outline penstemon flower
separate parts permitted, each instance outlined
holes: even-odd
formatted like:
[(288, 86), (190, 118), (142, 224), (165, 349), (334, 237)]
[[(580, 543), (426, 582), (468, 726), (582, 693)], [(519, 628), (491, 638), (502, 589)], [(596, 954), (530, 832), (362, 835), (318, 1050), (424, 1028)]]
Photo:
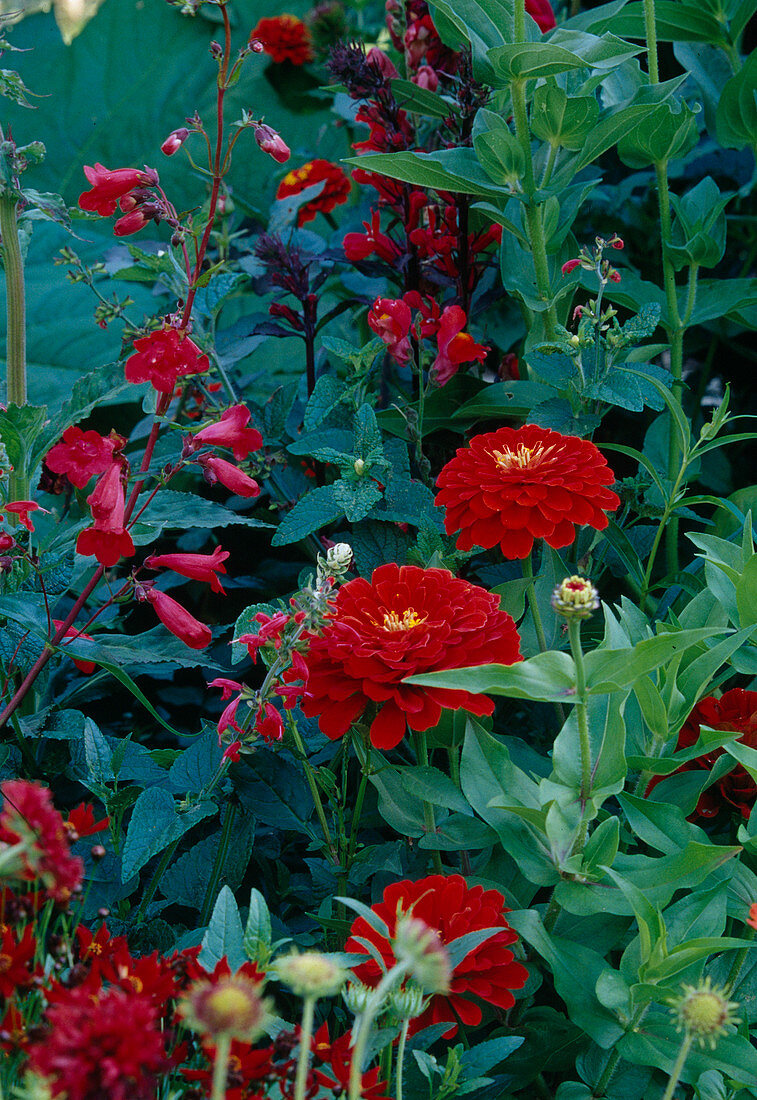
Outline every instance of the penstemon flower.
[(209, 366), (209, 360), (186, 334), (168, 325), (134, 341), (135, 352), (125, 361), (125, 380), (136, 384), (150, 382), (157, 391), (164, 394), (172, 394), (178, 378), (206, 371)]

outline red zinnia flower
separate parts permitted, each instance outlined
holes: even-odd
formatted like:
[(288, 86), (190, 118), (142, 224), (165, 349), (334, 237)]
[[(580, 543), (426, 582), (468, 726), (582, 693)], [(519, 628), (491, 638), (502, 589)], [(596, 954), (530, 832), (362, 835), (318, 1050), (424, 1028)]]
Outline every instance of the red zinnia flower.
[(83, 489), (93, 476), (104, 473), (112, 463), (114, 449), (120, 449), (125, 443), (123, 437), (113, 435), (104, 437), (94, 430), (83, 431), (77, 426), (67, 428), (59, 442), (52, 447), (45, 459), (45, 464), (53, 473), (66, 475), (73, 486)]
[(309, 635), (307, 696), (300, 705), (308, 717), (318, 716), (321, 730), (332, 739), (340, 738), (372, 702), (378, 704), (378, 712), (371, 726), (371, 741), (376, 748), (391, 749), (400, 742), (407, 728), (424, 731), (439, 722), (442, 707), (456, 709), (463, 707), (477, 715), (491, 714), (494, 705), (488, 697), (460, 690), (412, 686), (402, 681), (413, 674), (492, 663), (511, 664), (521, 659), (518, 634), (511, 616), (499, 609), (498, 597), (441, 569), (427, 569), (390, 563), (375, 569), (370, 582), (361, 577), (346, 583), (339, 590), (322, 635)]
[(160, 555), (150, 555), (144, 562), (145, 567), (151, 569), (167, 568), (185, 577), (209, 583), (213, 591), (222, 594), (226, 594), (217, 573), (227, 574), (224, 564), (230, 553), (222, 550), (218, 545), (212, 555), (181, 553), (172, 553)]
[[(699, 738), (702, 725), (721, 731), (738, 731), (740, 735), (737, 740), (751, 748), (757, 748), (757, 692), (736, 688), (726, 692), (719, 698), (712, 696), (702, 699), (691, 712), (678, 735), (677, 749), (681, 750), (694, 745)], [(735, 768), (702, 793), (692, 816), (713, 817), (722, 809), (731, 806), (736, 808), (744, 819), (748, 819), (757, 798), (757, 785), (743, 766), (737, 763)], [(719, 748), (683, 764), (673, 773), (703, 769), (710, 770), (726, 749)], [(657, 775), (648, 785), (646, 795), (665, 777)]]
[(290, 14), (284, 14), (273, 17), (260, 19), (250, 36), (251, 41), (255, 39), (262, 43), (265, 52), (277, 63), (289, 61), (294, 65), (301, 66), (313, 59), (310, 33), (305, 24), (295, 16)]
[[(437, 1023), (449, 1021), (453, 1025), (444, 1034), (445, 1039), (453, 1036), (457, 1029), (457, 1016), (466, 1026), (480, 1023), (482, 1015), (479, 1005), (469, 999), (470, 993), (501, 1009), (509, 1009), (515, 1002), (511, 990), (522, 989), (528, 977), (527, 969), (515, 960), (508, 946), (517, 940), (517, 934), (508, 924), (503, 914), (508, 911), (501, 893), (478, 886), (469, 888), (463, 877), (434, 875), (415, 882), (406, 880), (392, 884), (385, 889), (382, 901), (372, 906), (372, 910), (386, 923), (389, 937), (394, 935), (399, 914), (410, 911), (436, 933), (445, 945), (473, 931), (501, 927), (501, 931), (471, 950), (453, 970), (448, 994), (435, 994), (423, 1014), (412, 1021), (411, 1034)], [(358, 939), (364, 939), (375, 945), (388, 969), (396, 962), (389, 939), (373, 929), (362, 916), (354, 922), (344, 951), (362, 953), (366, 950)], [(381, 977), (380, 966), (372, 959), (354, 968), (356, 978), (374, 987)]]
[(125, 365), (125, 376), (127, 381), (134, 383), (150, 382), (156, 390), (162, 393), (173, 393), (178, 378), (206, 371), (209, 366), (208, 357), (202, 353), (189, 337), (170, 327), (164, 327), (134, 341), (136, 352), (127, 359)]
[(138, 187), (152, 184), (152, 180), (145, 172), (128, 168), (109, 170), (97, 162), (94, 167), (84, 166), (84, 173), (92, 188), (79, 196), (79, 206), (84, 210), (95, 212), (104, 217), (110, 216), (115, 212), (117, 201)]
[(0, 816), (0, 843), (11, 845), (27, 840), (28, 846), (24, 854), (25, 866), (23, 877), (29, 881), (39, 879), (50, 898), (62, 903), (67, 903), (73, 891), (81, 884), (83, 876), (83, 863), (79, 858), (71, 855), (68, 834), (61, 816), (54, 807), (49, 789), (38, 784), (19, 779), (6, 781), (0, 785), (0, 790), (5, 800)]
[(158, 1029), (158, 1016), (155, 1008), (147, 998), (115, 988), (103, 989), (93, 996), (89, 990), (83, 988), (70, 991), (66, 999), (52, 1006), (46, 1014), (51, 1030), (44, 1040), (29, 1046), (29, 1064), (31, 1069), (47, 1078), (54, 1096), (65, 1093), (67, 1100), (99, 1100), (107, 1096), (109, 1100), (149, 1100), (156, 1095), (161, 1076), (171, 1068), (165, 1054), (164, 1037)]
[(168, 630), (178, 637), (189, 647), (197, 650), (205, 648), (212, 639), (212, 632), (208, 626), (195, 619), (188, 610), (167, 594), (155, 588), (148, 588), (145, 594), (145, 599), (152, 604), (158, 617)]
[(202, 445), (221, 446), (231, 449), (236, 460), (244, 460), (250, 453), (259, 449), (263, 442), (260, 432), (256, 429), (248, 427), (251, 415), (248, 409), (243, 405), (235, 405), (225, 410), (218, 422), (208, 425), (191, 437), (192, 450)]
[(445, 527), (448, 534), (459, 533), (457, 548), (466, 551), (476, 546), (490, 548), (499, 544), (505, 558), (526, 558), (536, 538), (544, 538), (555, 550), (573, 542), (576, 525), (589, 525), (600, 531), (609, 524), (605, 511), (619, 507), (619, 496), (605, 487), (616, 480), (603, 455), (592, 442), (531, 424), (517, 429), (506, 427), (476, 436), (440, 471), (436, 504), (446, 508)]
[(338, 205), (346, 202), (350, 192), (350, 182), (343, 170), (336, 165), (324, 159), (316, 159), (288, 172), (279, 185), (276, 195), (277, 200), (300, 194), (305, 188), (324, 182), (321, 192), (298, 209), (298, 227), (313, 219), (318, 212), (329, 213)]

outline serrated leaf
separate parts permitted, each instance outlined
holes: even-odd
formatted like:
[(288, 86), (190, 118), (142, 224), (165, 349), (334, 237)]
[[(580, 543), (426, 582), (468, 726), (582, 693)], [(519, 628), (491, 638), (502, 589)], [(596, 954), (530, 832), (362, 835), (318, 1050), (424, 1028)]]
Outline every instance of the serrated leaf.
[(272, 539), (272, 546), (281, 546), (301, 539), (322, 527), (344, 516), (344, 510), (336, 495), (333, 485), (316, 487), (303, 496), (284, 517)]
[(198, 822), (216, 811), (215, 805), (209, 802), (201, 803), (182, 815), (178, 812), (173, 796), (164, 788), (152, 787), (142, 792), (134, 807), (127, 832), (122, 855), (122, 881), (126, 881), (140, 870), (149, 860), (178, 839)]
[(264, 897), (257, 889), (253, 888), (250, 895), (249, 911), (243, 938), (243, 946), (246, 957), (264, 968), (270, 959), (272, 936), (270, 913)]
[(377, 483), (368, 477), (355, 481), (349, 481), (342, 479), (334, 483), (332, 487), (334, 498), (341, 508), (349, 522), (357, 522), (365, 518), (375, 505), (382, 497), (382, 492)]
[(144, 526), (149, 526), (156, 534), (165, 529), (206, 528), (210, 530), (231, 525), (242, 525), (252, 527), (270, 527), (271, 525), (261, 520), (235, 512), (217, 503), (200, 497), (196, 494), (170, 490), (160, 490), (156, 495), (139, 518), (138, 523)]
[(237, 904), (233, 894), (227, 885), (221, 889), (215, 904), (208, 927), (203, 938), (198, 962), (206, 971), (211, 972), (222, 959), (226, 958), (233, 974), (247, 961), (243, 946), (244, 934)]

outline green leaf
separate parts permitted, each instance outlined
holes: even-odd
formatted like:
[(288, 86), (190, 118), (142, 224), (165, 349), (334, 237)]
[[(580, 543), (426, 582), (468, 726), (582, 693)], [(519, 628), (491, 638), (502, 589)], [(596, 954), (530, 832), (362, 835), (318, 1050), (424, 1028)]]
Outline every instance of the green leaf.
[(757, 54), (753, 50), (746, 59), (740, 71), (728, 80), (721, 94), (717, 109), (716, 120), (718, 139), (723, 146), (738, 149), (757, 142), (757, 101), (754, 96), (757, 85)]
[(599, 114), (599, 102), (592, 96), (569, 96), (559, 85), (546, 83), (537, 87), (534, 94), (531, 118), (531, 128), (536, 137), (548, 142), (553, 146), (560, 146), (575, 151), (581, 148), (585, 139), (596, 124)]
[(587, 692), (593, 694), (617, 691), (633, 686), (636, 680), (709, 638), (725, 632), (720, 628), (710, 628), (706, 627), (659, 635), (638, 643), (633, 649), (620, 649), (614, 650), (599, 648), (587, 654), (585, 658)]
[(488, 694), (547, 701), (575, 702), (575, 669), (572, 659), (565, 653), (550, 651), (510, 666), (492, 664), (459, 669), (453, 669), (407, 677), (403, 682), (438, 688), (469, 691), (478, 694)]
[(209, 925), (203, 937), (201, 950), (198, 961), (205, 971), (212, 972), (217, 964), (223, 959), (227, 960), (232, 973), (236, 972), (247, 960), (243, 944), (244, 934), (237, 904), (233, 894), (227, 885), (221, 889), (215, 904)]
[(448, 940), (445, 945), (448, 952), (452, 970), (456, 969), (472, 951), (485, 942), (502, 932), (502, 925), (473, 931), (465, 934), (453, 940)]
[[(722, 22), (703, 4), (690, 3), (685, 0), (655, 0), (655, 22), (658, 41), (699, 41), (717, 44), (724, 42)], [(623, 10), (614, 15), (608, 23), (616, 34), (626, 37), (645, 39), (644, 5), (638, 1), (624, 6)]]
[(490, 384), (478, 394), (466, 401), (454, 414), (456, 420), (473, 420), (481, 418), (500, 419), (504, 417), (516, 418), (529, 415), (533, 407), (555, 394), (554, 388), (539, 383), (519, 381)]
[(271, 952), (272, 935), (270, 914), (264, 897), (257, 889), (253, 888), (250, 895), (249, 911), (243, 938), (243, 946), (246, 957), (264, 968), (269, 961)]
[(279, 546), (300, 540), (320, 528), (344, 516), (344, 510), (335, 493), (333, 484), (318, 487), (310, 491), (296, 503), (294, 507), (287, 513), (273, 536), (272, 545)]
[(164, 788), (152, 787), (142, 792), (135, 805), (125, 839), (122, 857), (122, 881), (125, 882), (136, 873), (154, 856), (165, 849), (202, 819), (216, 812), (216, 806), (210, 802), (200, 803), (185, 813), (179, 814), (172, 795)]
[(757, 621), (757, 554), (754, 554), (745, 565), (744, 570), (736, 585), (736, 596), (740, 625), (744, 627), (753, 626)]
[(699, 138), (696, 122), (696, 114), (682, 101), (676, 105), (677, 109), (669, 103), (662, 103), (643, 121), (628, 129), (618, 142), (618, 154), (623, 163), (635, 170), (684, 156), (694, 148)]
[(114, 778), (112, 762), (113, 753), (107, 741), (97, 726), (91, 719), (87, 718), (84, 725), (84, 738), (85, 758), (89, 780), (95, 785), (99, 787), (111, 782)]
[[(681, 1080), (685, 1083), (693, 1083), (707, 1070), (715, 1069), (723, 1073), (730, 1079), (737, 1078), (742, 1086), (753, 1087), (757, 1084), (757, 1052), (748, 1039), (736, 1034), (730, 1033), (719, 1037), (715, 1050), (700, 1049), (694, 1044), (681, 1072)], [(649, 1065), (668, 1074), (672, 1072), (681, 1044), (681, 1036), (667, 1011), (664, 1016), (659, 1012), (645, 1019), (643, 1028), (628, 1032), (619, 1040), (618, 1049), (623, 1058), (636, 1064)]]
[(399, 78), (391, 80), (391, 88), (398, 105), (406, 110), (428, 117), (444, 119), (449, 118), (454, 111), (455, 107), (454, 101), (449, 101), (438, 94), (422, 87), (409, 80)]
[(462, 192), (483, 197), (494, 197), (503, 190), (493, 183), (482, 169), (473, 148), (460, 147), (429, 153), (401, 152), (397, 153), (370, 154), (348, 159), (346, 164), (420, 186), (443, 191)]
[(577, 69), (589, 67), (589, 63), (583, 58), (560, 46), (542, 42), (526, 42), (493, 48), (489, 53), (489, 58), (493, 66), (497, 80), (508, 84), (515, 80), (522, 80), (532, 78), (543, 78)]
[(156, 495), (139, 518), (138, 524), (151, 527), (151, 538), (164, 529), (206, 528), (211, 530), (217, 528), (232, 525), (266, 528), (273, 526), (259, 519), (238, 513), (215, 502), (202, 498), (195, 494), (170, 490), (160, 490)]
[[(616, 695), (604, 695), (590, 698), (588, 702), (588, 713), (592, 779), (592, 800), (597, 807), (607, 798), (623, 790), (627, 771), (625, 756), (625, 723), (623, 719), (621, 706), (622, 700)], [(556, 781), (563, 784), (576, 794), (582, 789), (581, 755), (577, 713), (573, 710), (554, 742), (553, 763)]]
[[(370, 478), (366, 477), (352, 482), (342, 478), (330, 486), (334, 500), (339, 506), (349, 522), (357, 522), (365, 518), (372, 509), (382, 498), (382, 492), (377, 483)], [(323, 519), (319, 525), (323, 525)]]
[(31, 473), (32, 469), (31, 457), (47, 416), (47, 407), (28, 404), (23, 406), (11, 404), (4, 408), (0, 408), (0, 439), (4, 446), (11, 466), (17, 471)]

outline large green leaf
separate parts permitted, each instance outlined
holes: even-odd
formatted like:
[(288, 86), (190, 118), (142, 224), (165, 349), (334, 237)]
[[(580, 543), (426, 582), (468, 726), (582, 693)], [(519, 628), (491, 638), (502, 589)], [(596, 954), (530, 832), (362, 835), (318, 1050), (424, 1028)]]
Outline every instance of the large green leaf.
[(163, 788), (152, 787), (142, 792), (135, 805), (125, 839), (122, 857), (122, 881), (126, 881), (146, 864), (152, 857), (165, 849), (201, 820), (216, 812), (216, 805), (211, 802), (202, 802), (183, 813), (179, 813), (173, 796)]
[(575, 702), (575, 671), (572, 659), (565, 653), (550, 651), (510, 666), (492, 664), (423, 674), (406, 678), (404, 682), (422, 685), (488, 694), (547, 701)]

